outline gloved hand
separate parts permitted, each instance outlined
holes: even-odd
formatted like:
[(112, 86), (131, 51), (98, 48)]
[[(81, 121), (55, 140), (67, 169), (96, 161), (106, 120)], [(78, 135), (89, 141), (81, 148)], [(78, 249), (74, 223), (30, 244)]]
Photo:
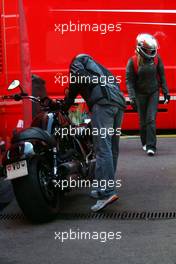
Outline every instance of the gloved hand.
[(58, 105), (57, 102), (56, 102), (48, 97), (45, 97), (40, 100), (40, 104), (43, 108), (51, 110), (57, 110), (58, 109)]
[(170, 101), (170, 94), (164, 94), (164, 104), (168, 104)]
[(135, 112), (136, 110), (137, 112), (137, 108), (136, 99), (135, 98), (131, 99), (130, 100), (130, 104)]

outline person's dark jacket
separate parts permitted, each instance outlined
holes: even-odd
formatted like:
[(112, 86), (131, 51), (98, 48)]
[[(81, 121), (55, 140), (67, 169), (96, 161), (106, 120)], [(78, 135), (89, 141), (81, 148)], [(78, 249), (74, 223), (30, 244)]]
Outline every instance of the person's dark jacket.
[(135, 95), (138, 94), (151, 94), (158, 90), (159, 90), (160, 86), (164, 95), (165, 95), (169, 93), (166, 82), (163, 63), (159, 55), (158, 56), (158, 62), (156, 65), (153, 60), (149, 60), (144, 62), (144, 64), (140, 65), (139, 65), (137, 74), (135, 71), (132, 58), (130, 58), (127, 64), (126, 71), (126, 84), (130, 100), (134, 100), (135, 99)]
[[(78, 94), (80, 94), (86, 102), (90, 110), (94, 104), (106, 104), (115, 105), (124, 110), (125, 108), (125, 100), (123, 96), (117, 83), (115, 78), (110, 71), (109, 71), (90, 57), (91, 56), (85, 55), (80, 55), (74, 58), (70, 66), (70, 74), (73, 79), (74, 77), (76, 81), (70, 80), (69, 91), (68, 95), (65, 98), (65, 107), (67, 111), (73, 103)], [(106, 83), (101, 81), (102, 75), (106, 79)]]

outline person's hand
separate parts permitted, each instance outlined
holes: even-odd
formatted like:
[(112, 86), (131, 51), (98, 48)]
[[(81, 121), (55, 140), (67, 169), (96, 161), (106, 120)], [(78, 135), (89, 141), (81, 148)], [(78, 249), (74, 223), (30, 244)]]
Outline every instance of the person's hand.
[(170, 101), (170, 94), (164, 94), (164, 104), (168, 104)]
[(68, 115), (68, 107), (65, 101), (66, 100), (62, 100), (62, 102), (60, 102), (60, 107), (61, 111), (62, 111), (66, 114)]
[(48, 97), (44, 97), (40, 99), (40, 102), (41, 106), (48, 107), (50, 104), (52, 100), (53, 99), (51, 99)]
[(130, 104), (135, 112), (136, 110), (137, 112), (137, 108), (136, 99), (135, 98), (131, 99), (130, 100)]
[(48, 109), (53, 110), (57, 110), (58, 109), (58, 105), (57, 102), (53, 100), (48, 97), (45, 97), (40, 100), (40, 105), (41, 105), (43, 109), (48, 110), (46, 109), (50, 110)]

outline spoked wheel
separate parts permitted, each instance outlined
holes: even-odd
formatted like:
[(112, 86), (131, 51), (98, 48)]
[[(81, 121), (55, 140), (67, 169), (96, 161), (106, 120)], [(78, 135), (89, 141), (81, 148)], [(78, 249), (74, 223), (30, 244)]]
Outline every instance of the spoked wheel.
[(48, 221), (52, 219), (59, 213), (61, 194), (59, 189), (54, 187), (51, 181), (51, 166), (49, 161), (40, 158), (36, 158), (28, 161), (28, 175), (14, 180), (12, 181), (15, 194), (17, 200), (19, 205), (23, 212), (31, 221), (36, 222), (44, 222)]

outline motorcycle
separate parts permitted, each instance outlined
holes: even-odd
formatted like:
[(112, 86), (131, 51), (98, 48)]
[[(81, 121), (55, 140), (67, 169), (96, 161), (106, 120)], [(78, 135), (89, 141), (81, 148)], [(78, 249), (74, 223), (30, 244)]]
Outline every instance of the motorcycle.
[[(57, 216), (60, 211), (65, 192), (71, 190), (69, 184), (73, 178), (76, 182), (81, 179), (92, 180), (94, 175), (95, 163), (96, 162), (94, 153), (91, 132), (91, 121), (78, 125), (73, 124), (68, 115), (62, 110), (63, 100), (57, 98), (57, 109), (53, 110), (49, 103), (51, 100), (47, 97), (44, 101), (39, 97), (30, 96), (24, 92), (18, 80), (14, 80), (7, 89), (12, 90), (19, 87), (21, 91), (19, 94), (4, 96), (1, 98), (4, 100), (12, 99), (17, 101), (22, 100), (29, 100), (40, 104), (42, 111), (33, 119), (30, 127), (19, 132), (14, 132), (11, 141), (11, 145), (6, 152), (2, 161), (1, 174), (0, 178), (6, 180), (11, 180), (17, 201), (25, 216), (33, 222), (45, 222), (50, 220)], [(75, 133), (68, 133), (72, 129)]]

